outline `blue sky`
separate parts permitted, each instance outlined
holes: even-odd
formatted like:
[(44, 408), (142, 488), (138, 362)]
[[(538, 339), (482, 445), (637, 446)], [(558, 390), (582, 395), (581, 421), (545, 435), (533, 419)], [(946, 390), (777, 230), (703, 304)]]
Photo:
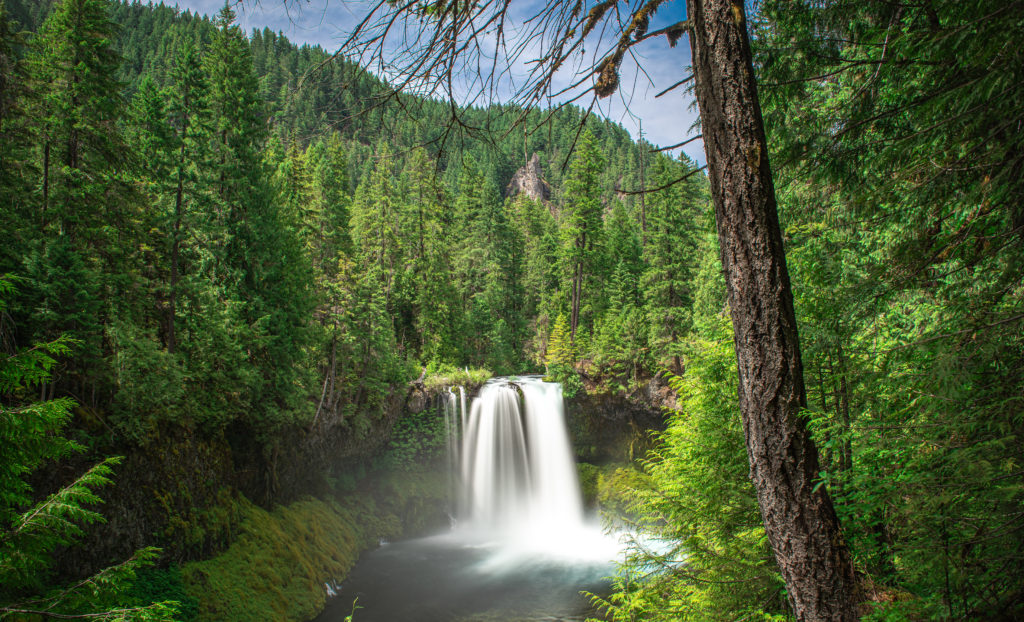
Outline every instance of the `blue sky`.
[[(689, 42), (684, 36), (675, 48), (669, 48), (664, 37), (657, 37), (633, 48), (643, 68), (643, 72), (638, 71), (637, 64), (627, 57), (623, 64), (620, 91), (595, 105), (595, 112), (623, 124), (636, 138), (641, 121), (645, 138), (656, 145), (664, 146), (678, 143), (699, 132), (691, 127), (696, 117), (692, 96), (680, 89), (659, 98), (653, 96), (685, 76), (690, 62)], [(266, 27), (282, 32), (293, 42), (315, 44), (333, 52), (351, 28), (365, 15), (369, 5), (363, 0), (242, 0), (235, 6), (240, 24), (246, 31)], [(652, 31), (685, 18), (684, 0), (671, 0), (664, 4), (650, 27)], [(213, 16), (223, 5), (223, 0), (176, 0), (180, 8)], [(518, 0), (510, 5), (510, 10), (519, 15), (530, 15), (546, 4), (536, 0)], [(705, 161), (702, 142), (698, 140), (683, 148), (689, 157), (701, 163)], [(564, 74), (561, 81), (566, 84), (572, 76)], [(590, 100), (581, 100), (582, 105), (588, 105)]]

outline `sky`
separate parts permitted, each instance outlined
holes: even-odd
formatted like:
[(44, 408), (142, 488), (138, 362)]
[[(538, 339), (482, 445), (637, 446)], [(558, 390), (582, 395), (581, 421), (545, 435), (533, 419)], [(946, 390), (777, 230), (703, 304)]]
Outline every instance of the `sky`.
[[(674, 49), (669, 47), (664, 37), (657, 37), (633, 48), (643, 68), (642, 73), (628, 57), (623, 63), (620, 90), (612, 96), (597, 102), (594, 113), (620, 123), (637, 139), (642, 124), (644, 137), (655, 146), (667, 146), (679, 143), (699, 133), (693, 125), (697, 117), (692, 95), (683, 89), (678, 89), (658, 98), (654, 96), (686, 75), (690, 61), (689, 44), (685, 36)], [(352, 27), (364, 16), (369, 7), (364, 0), (241, 0), (235, 6), (239, 23), (246, 32), (266, 27), (281, 32), (293, 42), (317, 45), (334, 52)], [(685, 18), (683, 0), (668, 0), (650, 25), (651, 32)], [(213, 16), (224, 6), (224, 0), (163, 0), (169, 4), (177, 4), (178, 8)], [(530, 15), (544, 5), (543, 0), (517, 0), (510, 5), (510, 12), (520, 16)], [(699, 139), (681, 148), (691, 159), (701, 164), (705, 162), (703, 143)], [(567, 84), (572, 77), (563, 71), (556, 83)], [(576, 103), (588, 106), (589, 97)]]

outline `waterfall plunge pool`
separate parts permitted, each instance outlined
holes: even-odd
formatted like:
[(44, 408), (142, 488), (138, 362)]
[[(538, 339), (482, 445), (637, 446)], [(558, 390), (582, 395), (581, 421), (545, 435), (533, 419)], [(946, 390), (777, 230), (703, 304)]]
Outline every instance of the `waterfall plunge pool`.
[(386, 544), (362, 557), (318, 620), (324, 622), (342, 622), (351, 611), (353, 601), (358, 599), (354, 622), (529, 622), (580, 621), (595, 613), (581, 590), (604, 595), (609, 589), (607, 578), (615, 570), (607, 555), (600, 555), (599, 550), (609, 551), (609, 539), (594, 528), (587, 534), (591, 539), (590, 556), (570, 557), (563, 544), (562, 551), (550, 555), (532, 546), (520, 549), (501, 541), (488, 541), (455, 531), (435, 536)]
[(597, 523), (585, 519), (576, 471), (566, 428), (561, 386), (532, 377), (500, 378), (485, 385), (467, 413), (464, 396), (450, 392), (443, 404), (452, 476), (453, 511), (457, 522), (451, 531), (431, 537), (393, 542), (363, 555), (317, 621), (343, 622), (356, 602), (354, 622), (545, 622), (582, 620), (596, 613), (582, 591), (605, 595), (622, 547), (616, 537), (603, 534)]

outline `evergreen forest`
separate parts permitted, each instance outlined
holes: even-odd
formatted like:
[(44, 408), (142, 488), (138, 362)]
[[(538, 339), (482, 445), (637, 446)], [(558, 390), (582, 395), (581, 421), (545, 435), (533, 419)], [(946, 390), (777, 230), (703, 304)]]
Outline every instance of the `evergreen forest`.
[[(569, 406), (630, 400), (657, 414), (654, 429), (633, 429), (621, 459), (601, 459), (597, 440), (575, 445), (583, 491), (611, 525), (636, 530), (608, 590), (590, 595), (594, 620), (1018, 620), (1024, 618), (1024, 55), (1024, 2), (929, 0), (913, 3), (766, 0), (733, 8), (747, 47), (767, 149), (739, 154), (753, 169), (767, 170), (784, 253), (782, 299), (789, 295), (799, 342), (791, 426), (805, 435), (812, 459), (765, 441), (781, 460), (810, 470), (809, 497), (836, 527), (834, 557), (855, 583), (847, 613), (824, 616), (803, 605), (800, 576), (828, 597), (840, 589), (787, 557), (805, 541), (774, 535), (754, 440), (746, 349), (769, 351), (761, 333), (736, 319), (740, 283), (725, 261), (742, 264), (723, 231), (721, 182), (732, 170), (670, 154), (577, 104), (535, 109), (504, 103), (466, 108), (400, 91), (343, 56), (266, 29), (243, 32), (229, 3), (215, 17), (158, 4), (111, 0), (0, 0), (0, 620), (309, 620), (324, 608), (324, 581), (344, 577), (362, 551), (398, 535), (436, 502), (422, 465), (444, 461), (444, 422), (408, 405), (413, 394), (435, 398), (451, 386), (478, 387), (491, 377), (536, 373), (559, 383)], [(648, 36), (630, 30), (663, 2), (637, 2), (623, 41)], [(614, 2), (584, 2), (576, 13), (598, 22)], [(459, 12), (443, 3), (417, 3), (428, 21)], [(570, 432), (598, 429), (584, 414), (570, 421)], [(708, 109), (702, 108), (705, 143), (712, 143)]]

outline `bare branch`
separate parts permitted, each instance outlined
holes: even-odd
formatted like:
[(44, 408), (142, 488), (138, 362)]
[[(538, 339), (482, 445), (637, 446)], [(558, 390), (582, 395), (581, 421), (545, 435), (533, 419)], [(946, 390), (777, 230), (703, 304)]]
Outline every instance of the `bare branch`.
[(644, 189), (632, 191), (620, 191), (621, 194), (626, 195), (638, 195), (654, 193), (661, 191), (680, 183), (705, 170), (708, 165), (704, 165), (672, 181), (657, 187), (649, 189)]
[(695, 141), (703, 138), (703, 134), (698, 134), (698, 135), (676, 144), (664, 147), (657, 148), (649, 150), (652, 152), (660, 152), (667, 151), (682, 147)]
[(692, 74), (679, 81), (655, 95), (655, 98), (659, 98), (673, 90), (681, 86), (686, 84), (694, 79), (694, 74)]

